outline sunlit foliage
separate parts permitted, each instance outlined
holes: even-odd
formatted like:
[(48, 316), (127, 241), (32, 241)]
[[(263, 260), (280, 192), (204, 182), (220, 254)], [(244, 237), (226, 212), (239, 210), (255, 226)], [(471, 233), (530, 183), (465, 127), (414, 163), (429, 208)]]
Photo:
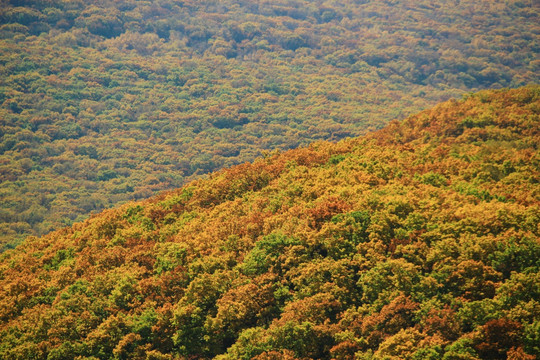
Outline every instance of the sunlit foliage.
[(540, 262), (540, 174), (538, 153), (540, 88), (529, 87), (516, 90), (480, 92), (459, 101), (450, 101), (367, 136), (335, 143), (320, 142), (305, 148), (267, 155), (253, 162), (221, 171), (176, 190), (142, 202), (129, 203), (41, 238), (28, 238), (21, 246), (3, 253), (0, 264), (0, 358), (17, 359), (264, 359), (533, 359), (539, 355)]

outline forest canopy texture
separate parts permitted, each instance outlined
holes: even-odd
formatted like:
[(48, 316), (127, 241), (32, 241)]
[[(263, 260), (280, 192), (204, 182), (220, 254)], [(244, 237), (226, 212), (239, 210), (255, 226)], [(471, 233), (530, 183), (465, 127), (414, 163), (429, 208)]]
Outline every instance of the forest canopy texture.
[(252, 160), (263, 151), (295, 148), (319, 139), (337, 140), (380, 128), (393, 119), (403, 118), (444, 100), (483, 88), (516, 87), (539, 82), (539, 1), (506, 0), (476, 1), (387, 0), (383, 1), (347, 0), (336, 1), (278, 0), (166, 0), (146, 1), (124, 0), (0, 0), (0, 243), (12, 246), (28, 234), (40, 235), (87, 218), (87, 214), (130, 200), (146, 198), (159, 191), (177, 188), (188, 180), (217, 169)]
[(540, 157), (540, 87), (532, 86), (509, 91), (485, 91), (441, 104), (367, 136), (330, 143), (321, 141), (304, 148), (271, 154), (250, 163), (223, 170), (171, 192), (140, 202), (131, 202), (41, 238), (31, 237), (16, 249), (6, 251), (0, 258), (0, 357), (8, 359), (293, 359), (533, 359), (540, 354)]

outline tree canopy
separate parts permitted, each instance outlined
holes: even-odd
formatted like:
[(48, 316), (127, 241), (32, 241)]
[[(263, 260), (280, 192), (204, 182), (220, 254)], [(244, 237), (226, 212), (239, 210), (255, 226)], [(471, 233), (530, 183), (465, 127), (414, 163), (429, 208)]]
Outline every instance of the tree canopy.
[(439, 102), (483, 88), (516, 87), (539, 82), (538, 37), (538, 4), (514, 0), (433, 2), (426, 0), (358, 1), (168, 0), (150, 1), (114, 0), (0, 0), (0, 243), (13, 245), (28, 234), (40, 235), (85, 219), (88, 214), (126, 201), (146, 198), (163, 190), (174, 189), (204, 173), (252, 160), (264, 151), (285, 150), (320, 140), (338, 140), (381, 128), (392, 119), (403, 118)]
[(12, 359), (429, 359), (535, 359), (539, 352), (540, 160), (538, 155), (540, 87), (534, 86), (514, 90), (486, 91), (449, 101), (368, 135), (335, 143), (320, 142), (294, 150), (269, 153), (255, 161), (226, 169), (144, 201), (130, 202), (43, 237), (30, 237), (16, 248), (0, 255), (0, 357)]

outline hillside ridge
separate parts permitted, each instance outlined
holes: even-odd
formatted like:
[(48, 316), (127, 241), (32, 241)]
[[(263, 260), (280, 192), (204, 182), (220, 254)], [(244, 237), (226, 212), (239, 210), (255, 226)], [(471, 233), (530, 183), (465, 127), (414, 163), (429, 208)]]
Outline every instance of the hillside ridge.
[(318, 142), (306, 147), (267, 155), (254, 161), (210, 174), (183, 187), (143, 201), (125, 204), (43, 237), (32, 237), (0, 256), (0, 357), (15, 359), (32, 358), (129, 359), (421, 359), (533, 359), (540, 354), (538, 345), (540, 282), (540, 160), (538, 156), (540, 87), (533, 86), (512, 90), (485, 91), (449, 101), (368, 135), (335, 143)]

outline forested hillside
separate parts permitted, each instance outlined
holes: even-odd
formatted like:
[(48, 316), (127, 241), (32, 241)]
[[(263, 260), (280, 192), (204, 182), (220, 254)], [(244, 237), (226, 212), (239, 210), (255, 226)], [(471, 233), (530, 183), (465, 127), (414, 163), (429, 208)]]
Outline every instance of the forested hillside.
[(161, 190), (174, 188), (205, 172), (255, 159), (264, 150), (289, 149), (320, 139), (336, 140), (380, 128), (393, 118), (403, 118), (440, 101), (482, 88), (515, 87), (539, 81), (539, 2), (519, 0), (463, 1), (394, 0), (390, 1), (224, 0), (193, 1), (187, 0), (136, 1), (132, 0), (0, 0), (0, 244), (17, 240), (28, 234), (42, 234), (85, 218), (91, 212), (131, 199), (145, 198)]
[(334, 143), (320, 142), (299, 149), (270, 154), (253, 162), (211, 174), (208, 179), (194, 181), (179, 189), (141, 202), (132, 202), (41, 238), (28, 238), (22, 245), (0, 256), (0, 357), (7, 359), (301, 359), (533, 359), (540, 354), (540, 156), (540, 86), (507, 91), (484, 91), (459, 101), (452, 100), (366, 136)]

